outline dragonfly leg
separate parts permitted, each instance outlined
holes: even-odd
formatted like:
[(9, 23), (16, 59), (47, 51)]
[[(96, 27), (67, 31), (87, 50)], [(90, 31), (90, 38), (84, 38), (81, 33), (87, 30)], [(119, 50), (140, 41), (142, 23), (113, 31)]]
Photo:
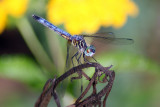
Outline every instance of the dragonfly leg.
[(86, 61), (85, 54), (83, 52), (83, 57), (85, 63)]
[(97, 62), (97, 61), (93, 56), (92, 58)]
[(78, 58), (77, 62), (80, 64), (81, 64), (80, 59), (82, 54), (82, 52)]
[(84, 52), (83, 55), (84, 62), (86, 62), (90, 63), (86, 58)]
[(77, 59), (78, 53), (75, 57), (79, 65), (78, 57)]
[(73, 68), (74, 66), (73, 59), (75, 56), (77, 60), (77, 56), (79, 53), (79, 51), (77, 51), (76, 54), (73, 55), (72, 58), (71, 57)]

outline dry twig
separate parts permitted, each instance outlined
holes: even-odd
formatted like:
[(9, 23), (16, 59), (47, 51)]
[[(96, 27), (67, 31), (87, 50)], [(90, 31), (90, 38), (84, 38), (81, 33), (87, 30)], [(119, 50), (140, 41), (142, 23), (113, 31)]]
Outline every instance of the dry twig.
[[(67, 107), (90, 107), (97, 106), (101, 107), (102, 104), (103, 106), (104, 107), (105, 107), (107, 98), (111, 90), (115, 76), (115, 72), (111, 70), (108, 70), (112, 67), (104, 67), (97, 63), (85, 63), (72, 68), (61, 76), (59, 78), (49, 79), (46, 83), (44, 87), (43, 91), (40, 96), (35, 105), (35, 107), (47, 107), (48, 104), (52, 96), (53, 96), (54, 99), (57, 105), (57, 107), (61, 107), (60, 102), (58, 96), (55, 91), (56, 88), (59, 83), (68, 77), (75, 73), (82, 74), (78, 76), (80, 77), (73, 77), (72, 80), (75, 79), (79, 79), (83, 76), (88, 80), (90, 81), (86, 88), (82, 93), (78, 99), (77, 99), (75, 103)], [(93, 67), (95, 68), (95, 72), (92, 78), (88, 77), (83, 71), (84, 68), (88, 68), (89, 67)], [(96, 84), (99, 82), (104, 83), (108, 82), (106, 86), (98, 92), (97, 93)], [(91, 86), (93, 87), (93, 91), (92, 94), (84, 99), (83, 99), (84, 97), (91, 87)], [(100, 81), (100, 77), (102, 76), (103, 73), (105, 75), (102, 80), (103, 81)], [(103, 100), (103, 104), (101, 101), (103, 96), (105, 96)], [(110, 79), (107, 79), (108, 78)]]

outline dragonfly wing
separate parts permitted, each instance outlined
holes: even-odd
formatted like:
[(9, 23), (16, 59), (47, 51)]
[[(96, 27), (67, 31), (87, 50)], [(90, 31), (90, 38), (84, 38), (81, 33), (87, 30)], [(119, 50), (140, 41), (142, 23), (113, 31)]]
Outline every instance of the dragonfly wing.
[[(82, 80), (81, 78), (81, 83), (79, 79), (74, 79), (72, 78), (77, 78), (78, 76), (77, 72), (76, 74), (72, 74), (69, 78), (65, 79), (66, 80), (62, 82), (63, 88), (66, 89), (67, 87), (66, 86), (70, 85), (71, 87), (75, 89), (76, 87), (76, 90), (78, 86), (78, 89), (80, 89), (82, 86)], [(67, 71), (73, 67), (72, 61), (72, 57), (75, 55), (78, 50), (78, 48), (77, 48), (72, 45), (68, 43), (67, 46), (67, 50), (66, 65), (66, 71)], [(79, 65), (75, 57), (73, 59), (74, 66), (75, 66)], [(79, 90), (76, 91), (76, 95), (80, 95), (81, 90)], [(77, 57), (81, 56), (80, 55), (80, 53), (79, 53)], [(74, 92), (71, 94), (75, 94)], [(72, 79), (72, 83), (71, 81)]]
[[(66, 62), (64, 74), (66, 72), (73, 67), (71, 59), (74, 54), (75, 52), (76, 54), (76, 48), (68, 42), (67, 45), (66, 61)], [(68, 87), (68, 85), (69, 87), (71, 83), (70, 80), (71, 82), (71, 77), (69, 77), (64, 80), (66, 81), (62, 81), (60, 84), (60, 86), (58, 86), (58, 90), (57, 91), (61, 98), (63, 98), (65, 94)]]
[(115, 33), (110, 32), (106, 32), (104, 33), (98, 33), (91, 35), (82, 35), (86, 40), (91, 39), (93, 44), (93, 42), (95, 42), (106, 43), (104, 44), (109, 43), (116, 44), (125, 45), (134, 43), (133, 39), (127, 38), (116, 38), (114, 34)]
[[(73, 67), (72, 62), (72, 58), (74, 55), (78, 50), (78, 49), (69, 43), (67, 43), (67, 49), (66, 62), (66, 71), (72, 68)], [(77, 65), (77, 61), (74, 60), (76, 59), (73, 59), (74, 65)]]
[(115, 34), (112, 32), (100, 32), (102, 33), (97, 33), (90, 35), (85, 35), (85, 34), (81, 36), (86, 37), (104, 37), (115, 38)]

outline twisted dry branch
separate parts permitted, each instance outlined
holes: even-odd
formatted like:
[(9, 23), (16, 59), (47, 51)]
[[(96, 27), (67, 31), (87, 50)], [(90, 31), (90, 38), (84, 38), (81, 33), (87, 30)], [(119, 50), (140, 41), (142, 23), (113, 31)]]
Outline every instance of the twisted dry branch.
[[(51, 79), (49, 79), (44, 86), (43, 92), (42, 92), (35, 105), (35, 107), (47, 107), (48, 104), (52, 96), (53, 96), (54, 99), (57, 105), (57, 107), (61, 107), (59, 99), (57, 94), (55, 91), (56, 88), (59, 83), (68, 77), (75, 73), (82, 74), (77, 78), (75, 77), (71, 78), (74, 79), (79, 79), (80, 76), (81, 79), (83, 75), (87, 80), (89, 80), (90, 81), (86, 88), (82, 93), (78, 99), (77, 99), (75, 103), (67, 107), (83, 107), (85, 106), (90, 107), (99, 105), (98, 106), (100, 107), (102, 104), (101, 100), (103, 96), (105, 96), (103, 100), (103, 107), (105, 107), (107, 98), (111, 90), (115, 76), (115, 72), (111, 70), (108, 70), (113, 66), (108, 67), (104, 67), (101, 65), (97, 63), (85, 63), (72, 68), (68, 71), (63, 74), (63, 75), (56, 79), (57, 78)], [(84, 68), (88, 68), (90, 67), (94, 67), (95, 69), (95, 71), (92, 77), (93, 78), (88, 77), (83, 71)], [(106, 86), (98, 92), (97, 93), (96, 84), (99, 82), (103, 83), (108, 82)], [(84, 97), (91, 87), (91, 86), (93, 87), (93, 91), (91, 95), (84, 99), (83, 99)], [(105, 75), (102, 80), (103, 81), (100, 81), (100, 77), (102, 76), (103, 73)], [(106, 78), (108, 77), (109, 79)]]

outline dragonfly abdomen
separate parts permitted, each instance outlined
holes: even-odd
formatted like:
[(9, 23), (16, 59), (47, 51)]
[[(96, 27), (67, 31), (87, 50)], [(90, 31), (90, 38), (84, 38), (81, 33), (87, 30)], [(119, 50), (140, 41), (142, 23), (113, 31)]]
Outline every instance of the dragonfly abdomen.
[(37, 21), (50, 29), (54, 31), (58, 34), (64, 38), (68, 40), (71, 40), (71, 36), (73, 36), (63, 30), (54, 25), (43, 18), (40, 17), (35, 15), (32, 15), (33, 18)]

